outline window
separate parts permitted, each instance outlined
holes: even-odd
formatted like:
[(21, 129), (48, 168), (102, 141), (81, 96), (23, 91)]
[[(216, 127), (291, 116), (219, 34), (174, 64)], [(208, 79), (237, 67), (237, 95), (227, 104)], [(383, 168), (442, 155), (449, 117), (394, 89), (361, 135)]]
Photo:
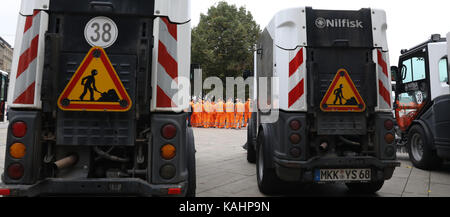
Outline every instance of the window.
[(448, 83), (448, 67), (447, 58), (442, 58), (439, 62), (439, 70), (440, 80), (441, 82), (445, 82)]
[(6, 80), (5, 76), (1, 75), (1, 79), (0, 83), (1, 81), (0, 100), (3, 101), (4, 101), (6, 96), (5, 97)]
[(402, 72), (403, 79), (402, 79), (404, 84), (405, 83), (412, 82), (412, 69), (411, 60), (409, 59), (405, 61), (403, 61), (402, 66), (401, 72)]
[(426, 70), (425, 59), (422, 57), (413, 57), (413, 58), (403, 61), (402, 65), (402, 69), (403, 83), (407, 83), (426, 79)]
[(413, 81), (416, 81), (426, 79), (426, 72), (425, 59), (422, 57), (414, 57), (413, 59), (412, 57), (413, 73)]

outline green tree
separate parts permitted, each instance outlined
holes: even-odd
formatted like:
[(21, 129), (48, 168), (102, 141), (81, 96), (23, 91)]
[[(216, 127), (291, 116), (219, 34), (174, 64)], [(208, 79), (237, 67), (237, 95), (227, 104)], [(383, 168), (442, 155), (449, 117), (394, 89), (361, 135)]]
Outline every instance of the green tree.
[(201, 14), (200, 22), (192, 31), (192, 63), (200, 64), (203, 71), (203, 78), (214, 76), (221, 78), (224, 83), (226, 77), (240, 77), (246, 69), (253, 71), (253, 47), (256, 43), (261, 31), (259, 26), (254, 20), (252, 14), (243, 7), (237, 8), (236, 5), (230, 5), (223, 1), (209, 8), (207, 15)]

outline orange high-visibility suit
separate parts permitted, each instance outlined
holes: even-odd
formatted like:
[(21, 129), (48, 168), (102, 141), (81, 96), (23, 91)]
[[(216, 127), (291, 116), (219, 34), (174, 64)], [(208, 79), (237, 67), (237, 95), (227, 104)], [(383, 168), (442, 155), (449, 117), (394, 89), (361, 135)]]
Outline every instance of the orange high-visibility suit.
[(197, 120), (197, 113), (195, 112), (196, 108), (196, 104), (195, 101), (192, 105), (192, 109), (191, 122), (192, 127), (198, 127), (196, 126)]
[(236, 105), (236, 113), (235, 124), (235, 128), (237, 128), (241, 129), (242, 125), (242, 121), (244, 116), (245, 108), (245, 104), (244, 104), (241, 102), (237, 102)]
[(202, 100), (202, 107), (201, 120), (200, 127), (204, 127), (205, 126), (205, 122), (207, 121), (206, 117), (207, 119), (207, 114), (205, 110), (205, 102), (206, 101)]
[(250, 98), (245, 104), (244, 122), (244, 127), (247, 127), (248, 122), (250, 119), (252, 115), (251, 110), (252, 112), (251, 102)]
[(211, 123), (212, 109), (212, 104), (208, 101), (207, 100), (204, 104), (204, 110), (205, 108), (204, 115), (205, 115), (203, 121), (203, 126), (204, 128), (208, 128), (211, 127)]
[(226, 104), (226, 128), (228, 129), (233, 127), (235, 123), (235, 111), (234, 106), (235, 106), (233, 102), (232, 101), (228, 101)]
[(209, 127), (215, 128), (217, 127), (216, 122), (217, 115), (216, 108), (216, 104), (215, 102), (211, 102), (211, 109), (212, 109), (210, 121), (210, 125), (212, 125)]
[(224, 102), (220, 100), (216, 105), (215, 107), (216, 115), (217, 113), (215, 122), (217, 127), (220, 128), (224, 128), (226, 124), (225, 103), (224, 105)]
[(201, 121), (202, 110), (202, 106), (201, 102), (196, 102), (194, 105), (194, 107), (192, 117), (191, 123), (193, 127), (200, 127), (202, 120)]

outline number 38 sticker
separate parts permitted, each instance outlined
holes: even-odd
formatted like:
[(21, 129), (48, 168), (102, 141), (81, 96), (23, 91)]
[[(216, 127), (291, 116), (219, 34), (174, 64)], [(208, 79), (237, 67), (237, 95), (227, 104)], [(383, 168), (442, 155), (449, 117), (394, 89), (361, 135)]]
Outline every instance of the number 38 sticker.
[(88, 22), (85, 28), (85, 37), (88, 43), (92, 46), (98, 46), (103, 48), (107, 48), (114, 44), (118, 36), (118, 30), (117, 26), (114, 21), (109, 18), (105, 17), (95, 17)]

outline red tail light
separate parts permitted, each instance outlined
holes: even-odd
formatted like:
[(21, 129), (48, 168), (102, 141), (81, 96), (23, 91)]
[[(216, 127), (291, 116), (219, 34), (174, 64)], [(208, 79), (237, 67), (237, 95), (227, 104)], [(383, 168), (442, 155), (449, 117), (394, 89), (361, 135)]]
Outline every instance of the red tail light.
[(182, 193), (181, 188), (169, 188), (168, 191), (168, 195), (178, 195)]
[(0, 195), (5, 196), (9, 196), (10, 194), (10, 189), (0, 189)]
[(384, 122), (384, 126), (386, 130), (392, 130), (394, 126), (394, 124), (392, 120), (387, 120)]
[(24, 137), (26, 134), (27, 130), (27, 126), (25, 122), (19, 121), (12, 124), (12, 132), (15, 137), (20, 138)]
[(296, 131), (300, 129), (301, 128), (301, 124), (300, 121), (296, 120), (294, 120), (290, 122), (290, 126), (292, 130)]
[(14, 163), (9, 166), (7, 170), (8, 172), (8, 176), (12, 179), (18, 180), (19, 179), (23, 177), (24, 173), (24, 169), (23, 165), (22, 165), (18, 163)]
[(177, 128), (173, 125), (172, 124), (169, 124), (165, 125), (162, 129), (162, 134), (163, 138), (168, 139), (172, 139), (176, 136), (177, 132)]

